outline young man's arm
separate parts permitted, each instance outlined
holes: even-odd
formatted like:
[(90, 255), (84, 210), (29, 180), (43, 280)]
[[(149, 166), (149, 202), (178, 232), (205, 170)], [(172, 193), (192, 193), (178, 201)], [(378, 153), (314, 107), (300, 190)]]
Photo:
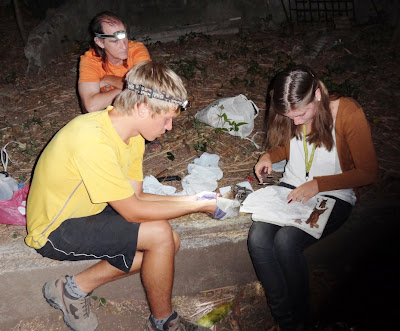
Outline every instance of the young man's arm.
[(161, 195), (146, 193), (143, 192), (143, 182), (141, 181), (136, 181), (130, 180), (130, 182), (134, 190), (136, 196), (139, 200), (154, 201), (196, 201), (197, 199), (201, 194), (193, 195), (172, 196), (168, 195)]
[[(102, 110), (106, 108), (107, 106), (111, 105), (114, 99), (122, 90), (118, 88), (115, 88), (107, 92), (101, 92), (101, 87), (99, 82), (82, 82), (78, 84), (78, 90), (84, 106), (87, 111), (90, 112)], [(105, 77), (111, 77), (110, 75)]]
[(132, 187), (134, 188), (135, 194), (127, 199), (109, 202), (110, 205), (122, 216), (128, 221), (133, 222), (142, 222), (169, 219), (196, 212), (206, 212), (213, 214), (216, 207), (216, 199), (196, 201), (197, 196), (171, 196), (143, 193), (143, 182), (141, 182), (130, 180)]
[(131, 197), (122, 200), (112, 201), (109, 202), (110, 206), (114, 209), (127, 221), (140, 223), (150, 221), (171, 219), (196, 212), (205, 212), (213, 214), (216, 208), (216, 200), (182, 201), (170, 201), (172, 200), (155, 201), (139, 200), (134, 193)]

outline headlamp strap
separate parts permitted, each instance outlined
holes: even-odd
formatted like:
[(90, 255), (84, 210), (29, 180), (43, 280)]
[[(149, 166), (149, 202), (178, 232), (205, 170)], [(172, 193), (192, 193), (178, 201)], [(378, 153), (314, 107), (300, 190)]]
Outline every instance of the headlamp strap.
[(147, 88), (142, 85), (138, 84), (134, 84), (130, 82), (127, 82), (127, 88), (132, 91), (136, 91), (139, 94), (148, 96), (149, 98), (153, 98), (171, 103), (177, 104), (183, 108), (187, 108), (189, 105), (189, 101), (187, 100), (183, 100), (175, 98), (173, 98), (163, 93), (159, 93), (155, 91), (152, 89)]
[(116, 40), (120, 40), (126, 38), (127, 36), (126, 31), (122, 30), (118, 31), (117, 31), (112, 34), (106, 34), (96, 33), (95, 31), (95, 36), (99, 38), (115, 38)]

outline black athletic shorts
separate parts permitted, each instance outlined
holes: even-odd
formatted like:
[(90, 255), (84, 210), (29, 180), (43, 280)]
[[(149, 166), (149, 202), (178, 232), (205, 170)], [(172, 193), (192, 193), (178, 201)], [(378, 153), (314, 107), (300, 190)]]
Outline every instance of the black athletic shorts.
[(123, 271), (128, 273), (132, 265), (137, 248), (137, 242), (140, 223), (132, 223), (128, 222), (108, 205), (101, 213), (86, 217), (69, 219), (65, 221), (49, 235), (46, 245), (36, 251), (43, 256), (52, 259), (62, 261), (73, 261), (98, 259), (107, 261), (113, 266)]

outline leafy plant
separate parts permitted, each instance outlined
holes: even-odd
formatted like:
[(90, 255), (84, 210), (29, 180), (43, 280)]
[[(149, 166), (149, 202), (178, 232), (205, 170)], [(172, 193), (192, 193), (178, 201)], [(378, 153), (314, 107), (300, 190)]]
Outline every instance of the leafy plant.
[(191, 39), (200, 38), (204, 39), (208, 42), (212, 41), (211, 40), (211, 36), (203, 33), (189, 32), (191, 33), (187, 33), (184, 35), (179, 37), (178, 40), (179, 45), (182, 45), (187, 41)]
[(30, 127), (35, 124), (41, 126), (43, 125), (42, 119), (40, 117), (36, 117), (34, 114), (33, 116), (27, 119), (22, 125), (22, 129), (25, 129)]
[(91, 296), (92, 299), (96, 301), (98, 300), (99, 302), (99, 307), (105, 307), (106, 303), (106, 299), (102, 297), (100, 298), (99, 298), (96, 296)]
[(175, 159), (175, 157), (173, 153), (169, 152), (165, 153), (167, 154), (167, 158), (172, 161), (176, 160)]
[(246, 46), (240, 46), (238, 50), (237, 51), (241, 56), (245, 56), (249, 53), (250, 49)]
[(196, 59), (192, 59), (194, 60), (183, 60), (177, 63), (178, 66), (177, 73), (183, 76), (188, 80), (189, 80), (195, 77), (196, 71), (198, 64)]
[(217, 45), (226, 46), (230, 47), (231, 45), (231, 43), (223, 40), (218, 40), (217, 43)]
[(229, 80), (231, 81), (229, 81), (232, 86), (235, 86), (241, 83), (244, 83), (245, 86), (247, 86), (249, 82), (248, 81), (247, 79), (241, 79), (236, 76), (233, 78)]
[[(245, 122), (241, 122), (237, 123), (233, 120), (229, 119), (226, 114), (227, 113), (223, 113), (218, 115), (218, 117), (223, 121), (222, 126), (215, 129), (215, 132), (218, 133), (222, 132), (222, 131), (226, 132), (235, 131), (235, 132), (239, 131), (239, 127), (245, 124), (248, 124)], [(220, 104), (219, 108), (221, 111), (222, 112), (225, 106), (221, 105)], [(226, 126), (227, 123), (228, 128), (224, 126)]]
[(325, 78), (324, 81), (326, 86), (329, 91), (334, 92), (338, 92), (342, 95), (346, 96), (350, 96), (357, 99), (358, 96), (360, 92), (360, 88), (347, 79), (342, 83), (341, 84), (337, 84), (330, 79), (331, 78)]
[(207, 148), (207, 141), (205, 140), (200, 140), (202, 141), (198, 141), (194, 144), (194, 148), (197, 152), (198, 151), (206, 152)]
[(10, 71), (12, 72), (7, 72), (2, 76), (2, 80), (7, 84), (12, 84), (16, 82), (17, 76), (16, 71)]
[(150, 36), (146, 36), (143, 40), (143, 43), (148, 44), (152, 41), (151, 40)]
[(197, 130), (197, 129), (202, 128), (203, 128), (207, 125), (205, 123), (198, 120), (199, 119), (194, 118), (194, 120), (192, 122), (192, 127)]
[(260, 74), (261, 70), (261, 69), (258, 62), (254, 60), (253, 59), (250, 63), (250, 65), (247, 71), (247, 74), (253, 74), (255, 75)]
[(228, 58), (228, 53), (226, 52), (215, 52), (214, 55), (217, 60), (227, 60)]

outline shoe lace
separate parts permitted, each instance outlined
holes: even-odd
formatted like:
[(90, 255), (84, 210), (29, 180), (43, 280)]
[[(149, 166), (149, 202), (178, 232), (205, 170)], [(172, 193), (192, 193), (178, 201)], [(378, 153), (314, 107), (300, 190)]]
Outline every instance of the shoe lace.
[(90, 313), (90, 309), (89, 298), (87, 297), (83, 298), (82, 298), (80, 303), (83, 311), (83, 316), (84, 318), (88, 318)]

